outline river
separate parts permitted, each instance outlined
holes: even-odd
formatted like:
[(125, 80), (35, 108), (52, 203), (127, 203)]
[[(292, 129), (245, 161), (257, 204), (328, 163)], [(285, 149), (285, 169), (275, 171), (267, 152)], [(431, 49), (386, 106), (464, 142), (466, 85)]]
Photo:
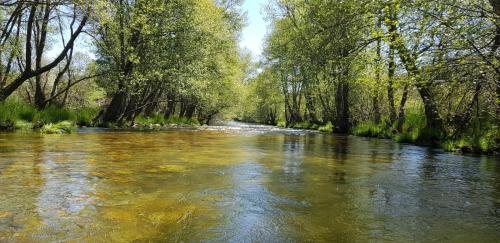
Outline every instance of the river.
[(135, 241), (282, 242), (354, 242), (375, 241), (494, 242), (500, 240), (500, 158), (464, 156), (430, 148), (398, 144), (388, 140), (342, 136), (235, 123), (225, 126), (155, 132), (140, 132), (85, 129), (70, 135), (42, 135), (34, 133), (0, 133), (0, 241), (42, 242), (55, 241), (126, 242)]

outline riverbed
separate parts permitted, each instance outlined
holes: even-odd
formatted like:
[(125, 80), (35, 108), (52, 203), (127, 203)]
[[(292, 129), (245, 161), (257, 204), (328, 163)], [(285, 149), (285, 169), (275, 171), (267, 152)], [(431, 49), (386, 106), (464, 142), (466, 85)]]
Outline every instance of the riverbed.
[(123, 241), (288, 242), (317, 241), (321, 242), (406, 241), (463, 242), (494, 242), (500, 240), (500, 161), (498, 157), (478, 157), (447, 153), (437, 149), (400, 144), (387, 140), (352, 137), (237, 123), (224, 126), (151, 132), (96, 130), (83, 129), (71, 135), (42, 135), (35, 133), (0, 133), (0, 241), (42, 242), (63, 241)]

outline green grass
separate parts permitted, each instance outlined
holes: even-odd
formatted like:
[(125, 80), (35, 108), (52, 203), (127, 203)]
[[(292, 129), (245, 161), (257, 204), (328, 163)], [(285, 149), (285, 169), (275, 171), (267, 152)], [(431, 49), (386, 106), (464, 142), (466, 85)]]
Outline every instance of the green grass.
[(77, 116), (75, 111), (71, 111), (67, 109), (55, 107), (56, 106), (50, 106), (35, 114), (33, 121), (34, 122), (41, 122), (45, 124), (56, 123), (58, 123), (64, 121), (76, 121)]
[(332, 123), (330, 122), (326, 124), (327, 125), (321, 126), (317, 129), (321, 132), (330, 133), (332, 133), (334, 128)]
[(146, 117), (142, 115), (138, 116), (135, 121), (139, 124), (144, 125), (156, 124), (165, 125), (166, 123), (166, 121), (163, 115), (161, 114), (155, 114), (149, 117)]
[(428, 145), (438, 145), (441, 140), (443, 139), (443, 135), (441, 131), (433, 130), (435, 129), (426, 128), (426, 119), (424, 114), (420, 112), (416, 111), (412, 111), (406, 114), (404, 123), (402, 125), (402, 131), (399, 133), (394, 135), (393, 138), (397, 141), (403, 143), (412, 143)]
[(456, 139), (450, 139), (446, 140), (441, 144), (444, 150), (454, 152), (491, 153), (500, 151), (500, 144), (497, 142), (500, 138), (500, 129), (495, 127), (491, 127), (484, 130), (481, 134), (474, 136), (473, 135), (469, 136), (464, 135), (460, 138)]
[(33, 124), (24, 120), (18, 120), (16, 121), (15, 122), (15, 130), (20, 130), (27, 131), (32, 129), (33, 128)]
[(388, 130), (390, 130), (383, 124), (377, 124), (373, 122), (365, 122), (367, 123), (363, 123), (359, 124), (352, 129), (352, 134), (358, 136), (367, 137), (386, 138), (390, 137), (389, 134)]
[(144, 115), (138, 116), (135, 120), (137, 124), (144, 125), (150, 125), (154, 124), (165, 125), (189, 125), (196, 126), (200, 125), (200, 123), (197, 119), (189, 118), (174, 116), (170, 116), (169, 118), (165, 118), (162, 114), (156, 114), (148, 117), (142, 116)]
[(320, 127), (320, 125), (306, 121), (304, 121), (300, 122), (294, 123), (289, 126), (290, 128), (299, 129), (305, 129), (318, 130)]
[(76, 114), (76, 124), (79, 126), (92, 126), (93, 124), (93, 120), (97, 115), (100, 109), (98, 108), (85, 107), (77, 110), (75, 116)]
[(37, 112), (35, 108), (20, 99), (16, 98), (10, 98), (5, 101), (0, 102), (0, 121), (8, 121), (6, 120), (14, 121), (19, 120), (32, 121), (34, 116)]
[(69, 134), (76, 130), (76, 126), (73, 122), (69, 121), (62, 121), (57, 123), (53, 124), (52, 123), (44, 125), (39, 131), (43, 134)]
[(46, 133), (50, 133), (53, 128), (56, 132), (53, 133), (67, 133), (68, 122), (81, 126), (91, 126), (92, 120), (96, 115), (98, 111), (98, 108), (83, 108), (76, 110), (74, 110), (50, 106), (40, 111), (20, 98), (12, 97), (0, 103), (0, 130), (20, 130), (41, 129), (45, 128)]

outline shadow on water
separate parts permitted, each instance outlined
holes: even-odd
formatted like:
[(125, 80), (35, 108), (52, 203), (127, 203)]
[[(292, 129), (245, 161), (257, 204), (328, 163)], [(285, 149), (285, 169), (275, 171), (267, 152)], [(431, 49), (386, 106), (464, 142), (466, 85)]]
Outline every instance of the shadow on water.
[(248, 242), (331, 241), (372, 241), (493, 242), (500, 238), (500, 162), (498, 158), (464, 156), (416, 146), (396, 144), (391, 141), (324, 134), (315, 132), (239, 123), (231, 123), (224, 126), (204, 127), (193, 130), (175, 130), (159, 132), (102, 131), (84, 130), (77, 134), (64, 136), (41, 136), (37, 134), (0, 134), (0, 241), (214, 241)]

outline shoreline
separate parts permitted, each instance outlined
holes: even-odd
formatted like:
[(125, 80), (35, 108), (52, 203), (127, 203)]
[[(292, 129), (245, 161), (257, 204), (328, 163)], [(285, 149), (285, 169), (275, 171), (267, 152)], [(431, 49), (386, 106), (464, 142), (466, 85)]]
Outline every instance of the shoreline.
[[(12, 129), (0, 129), (0, 133), (30, 132), (44, 134), (68, 134), (79, 133), (83, 130), (122, 131), (135, 131), (139, 132), (143, 131), (147, 132), (177, 130), (204, 130), (200, 128), (215, 127), (208, 125), (178, 124), (135, 124), (131, 126), (112, 126), (108, 127), (104, 126), (81, 126), (71, 123), (71, 128), (66, 127), (62, 128), (49, 129), (44, 131), (45, 126), (56, 126), (61, 123), (57, 123), (55, 124), (46, 124), (41, 127), (36, 127), (36, 124), (29, 128), (25, 126), (20, 128), (16, 127)], [(483, 152), (473, 148), (470, 149), (458, 148), (451, 150), (446, 149), (444, 145), (445, 141), (436, 141), (432, 144), (420, 142), (397, 141), (395, 138), (389, 137), (367, 136), (357, 135), (352, 132), (347, 134), (341, 134), (328, 131), (321, 131), (320, 129), (308, 128), (290, 128), (273, 125), (257, 123), (252, 123), (237, 121), (246, 124), (268, 126), (278, 129), (291, 129), (295, 130), (315, 132), (323, 134), (340, 135), (345, 135), (363, 138), (377, 139), (390, 140), (395, 143), (425, 147), (442, 149), (446, 152), (467, 155), (481, 155), (497, 157), (500, 156), (500, 151), (494, 149), (488, 152)]]

